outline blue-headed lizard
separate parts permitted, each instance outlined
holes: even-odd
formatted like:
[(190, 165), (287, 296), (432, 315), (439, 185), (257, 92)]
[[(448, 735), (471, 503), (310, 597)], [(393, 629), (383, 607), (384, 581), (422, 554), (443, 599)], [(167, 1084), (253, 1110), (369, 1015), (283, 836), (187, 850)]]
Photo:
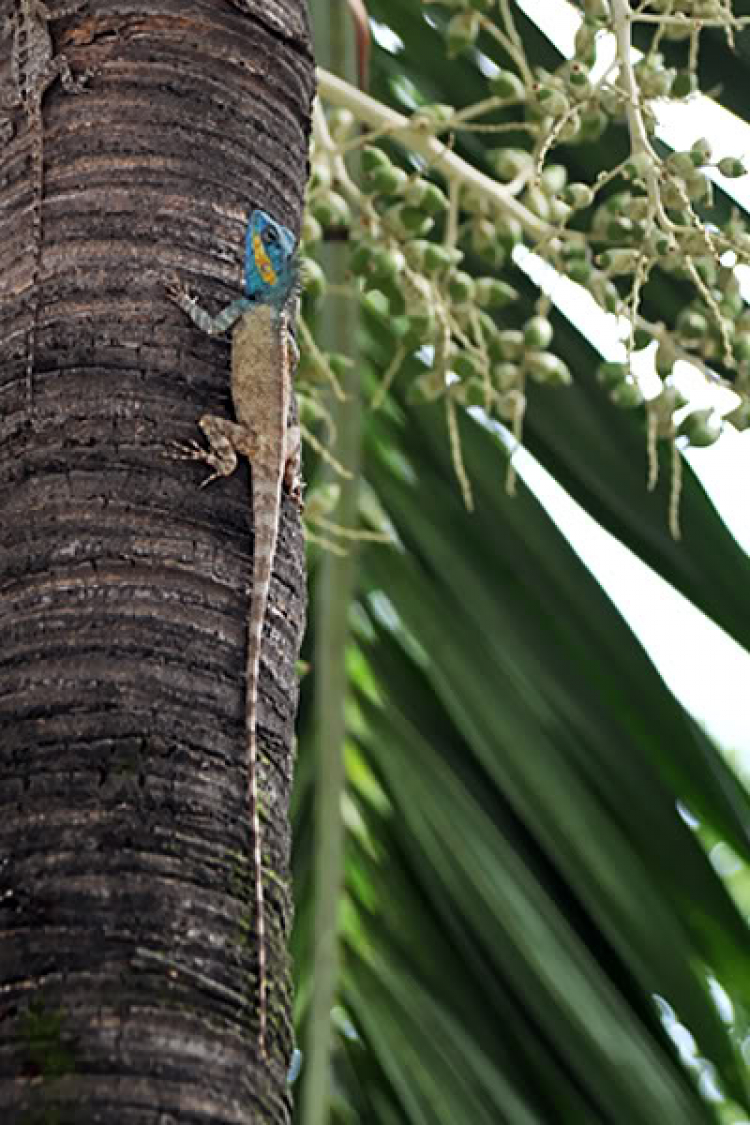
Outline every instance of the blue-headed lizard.
[(267, 1004), (267, 972), (261, 839), (257, 779), (257, 704), (261, 646), (278, 531), (282, 487), (285, 483), (292, 497), (300, 503), (299, 427), (289, 425), (294, 344), (289, 325), (290, 308), (297, 296), (297, 246), (292, 232), (261, 210), (252, 211), (247, 228), (243, 295), (214, 316), (202, 309), (177, 280), (168, 285), (167, 293), (205, 333), (216, 336), (232, 328), (231, 387), (236, 423), (207, 413), (198, 420), (211, 448), (207, 450), (195, 443), (181, 448), (184, 455), (205, 461), (214, 471), (202, 484), (233, 473), (240, 453), (251, 461), (251, 494), (254, 530), (252, 598), (248, 627), (246, 674), (246, 723), (249, 809), (252, 828), (258, 943), (259, 1050), (266, 1058)]

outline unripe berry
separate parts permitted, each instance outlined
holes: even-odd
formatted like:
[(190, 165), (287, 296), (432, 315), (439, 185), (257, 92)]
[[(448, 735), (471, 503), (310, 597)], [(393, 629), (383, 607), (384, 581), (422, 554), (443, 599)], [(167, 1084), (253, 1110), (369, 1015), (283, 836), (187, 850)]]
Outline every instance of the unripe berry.
[(333, 192), (328, 192), (313, 201), (311, 205), (311, 212), (324, 228), (337, 227), (348, 227), (351, 221), (351, 212), (347, 202), (340, 194)]
[(537, 352), (531, 351), (524, 355), (524, 368), (532, 379), (536, 382), (553, 386), (566, 386), (572, 384), (572, 376), (567, 366), (559, 357), (548, 351)]
[(528, 170), (532, 163), (532, 155), (525, 150), (514, 148), (502, 148), (489, 151), (487, 155), (491, 166), (496, 175), (500, 180), (509, 182)]
[(698, 81), (696, 75), (688, 71), (678, 71), (673, 77), (669, 91), (670, 96), (676, 99), (686, 98), (698, 89)]
[(518, 293), (512, 286), (500, 279), (490, 278), (481, 278), (476, 282), (475, 293), (475, 298), (479, 307), (503, 307), (518, 298)]
[(420, 177), (412, 181), (405, 190), (405, 200), (410, 207), (416, 208), (432, 216), (447, 209), (449, 201), (439, 186)]
[(521, 370), (517, 365), (507, 362), (495, 364), (492, 369), (492, 380), (497, 388), (501, 391), (506, 391), (512, 389), (520, 384), (521, 380)]
[(523, 332), (525, 344), (531, 348), (542, 349), (549, 347), (553, 337), (553, 330), (552, 325), (547, 318), (538, 315), (529, 319), (524, 326)]
[(508, 215), (503, 215), (498, 218), (495, 225), (498, 240), (505, 250), (509, 253), (513, 250), (516, 245), (520, 244), (523, 238), (523, 228), (519, 220), (512, 216)]
[(591, 206), (595, 198), (593, 189), (588, 185), (584, 183), (573, 183), (567, 185), (562, 191), (560, 197), (562, 201), (575, 210), (583, 209)]
[(328, 115), (328, 123), (332, 138), (339, 143), (345, 141), (354, 128), (356, 123), (356, 118), (350, 109), (343, 107), (337, 107), (330, 111)]
[(431, 343), (436, 340), (439, 327), (434, 309), (430, 307), (423, 307), (407, 312), (408, 327), (405, 337), (405, 343), (415, 346)]
[(389, 196), (397, 194), (403, 191), (408, 181), (408, 175), (404, 170), (389, 163), (387, 166), (378, 167), (366, 175), (366, 190), (373, 194)]
[(439, 244), (428, 240), (420, 239), (408, 241), (404, 247), (407, 260), (412, 267), (430, 274), (449, 267), (451, 263), (451, 257), (446, 248)]
[(318, 262), (313, 259), (305, 257), (300, 262), (300, 269), (301, 273), (304, 278), (304, 291), (305, 297), (316, 301), (324, 295), (327, 285), (325, 276), (321, 267)]
[(627, 381), (629, 374), (628, 364), (611, 361), (599, 363), (596, 373), (597, 380), (601, 385), (610, 390)]
[(721, 435), (723, 427), (721, 419), (712, 408), (693, 411), (683, 420), (679, 427), (679, 433), (687, 437), (691, 445), (697, 447), (706, 447), (714, 444)]
[(709, 327), (708, 318), (697, 310), (686, 308), (679, 313), (676, 320), (676, 328), (679, 335), (688, 340), (697, 340), (702, 338), (707, 334)]
[(362, 150), (360, 158), (361, 167), (364, 175), (368, 176), (377, 169), (390, 167), (392, 162), (386, 153), (381, 149), (374, 146), (365, 146)]
[(745, 175), (747, 171), (742, 160), (734, 157), (724, 157), (718, 163), (717, 168), (722, 175), (728, 178), (737, 178)]
[(540, 185), (543, 192), (549, 196), (555, 196), (559, 194), (565, 186), (567, 178), (567, 170), (564, 165), (556, 164), (550, 164), (545, 167), (540, 178)]
[(493, 94), (505, 100), (525, 101), (526, 96), (526, 89), (521, 79), (514, 72), (507, 70), (501, 70), (489, 80), (489, 87)]
[(454, 58), (475, 44), (479, 31), (480, 25), (478, 13), (470, 10), (459, 13), (451, 18), (446, 29), (446, 43), (448, 58)]
[(497, 347), (501, 359), (508, 361), (513, 361), (522, 358), (525, 345), (522, 331), (514, 329), (507, 329), (499, 332), (496, 338), (497, 342)]
[(569, 101), (561, 91), (549, 85), (538, 85), (533, 91), (535, 98), (537, 110), (545, 116), (560, 117), (564, 115), (570, 107)]
[(464, 272), (456, 270), (450, 276), (448, 280), (448, 291), (451, 299), (459, 303), (472, 301), (474, 299), (476, 288), (474, 279), (468, 274)]
[(610, 399), (616, 406), (626, 409), (631, 409), (642, 405), (644, 400), (639, 385), (634, 381), (630, 380), (621, 383), (613, 387), (610, 392)]

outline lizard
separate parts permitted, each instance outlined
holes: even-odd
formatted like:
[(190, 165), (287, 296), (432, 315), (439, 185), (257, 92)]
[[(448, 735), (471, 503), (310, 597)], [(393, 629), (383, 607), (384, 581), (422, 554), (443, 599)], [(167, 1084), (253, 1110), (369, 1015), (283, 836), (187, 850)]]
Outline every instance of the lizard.
[[(33, 402), (33, 377), (39, 304), (38, 287), (41, 269), (43, 228), (42, 205), (44, 190), (44, 168), (42, 100), (47, 89), (59, 77), (66, 92), (79, 93), (84, 89), (88, 74), (74, 78), (65, 54), (55, 54), (49, 27), (50, 22), (79, 11), (88, 0), (76, 0), (61, 7), (53, 15), (43, 0), (12, 0), (12, 12), (5, 20), (3, 38), (12, 33), (13, 41), (10, 64), (11, 74), (11, 91), (2, 96), (2, 107), (7, 110), (22, 107), (25, 112), (31, 143), (32, 181), (32, 261), (30, 287), (31, 317), (27, 343), (26, 366), (27, 407), (31, 418)], [(8, 140), (12, 134), (12, 128), (6, 120), (3, 130), (3, 139)]]
[(211, 446), (207, 450), (195, 442), (177, 446), (181, 455), (204, 461), (214, 470), (201, 485), (234, 472), (239, 454), (244, 454), (251, 462), (251, 499), (254, 529), (252, 596), (247, 632), (245, 730), (247, 746), (248, 802), (252, 834), (258, 947), (258, 1043), (261, 1056), (267, 1058), (267, 962), (262, 871), (262, 850), (257, 777), (257, 708), (261, 647), (280, 517), (282, 485), (286, 485), (292, 498), (301, 505), (299, 426), (289, 426), (292, 369), (297, 351), (289, 325), (290, 311), (296, 299), (298, 270), (296, 244), (293, 233), (262, 210), (252, 210), (247, 227), (243, 294), (212, 317), (175, 278), (166, 287), (167, 294), (203, 331), (213, 336), (232, 330), (231, 357), (231, 393), (237, 422), (206, 413), (197, 422)]

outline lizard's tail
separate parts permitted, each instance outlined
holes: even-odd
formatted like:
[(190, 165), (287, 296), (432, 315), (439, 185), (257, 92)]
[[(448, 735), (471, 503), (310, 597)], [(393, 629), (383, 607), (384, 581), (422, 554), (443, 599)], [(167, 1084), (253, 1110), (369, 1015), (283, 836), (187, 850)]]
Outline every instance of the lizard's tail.
[(253, 858), (258, 948), (258, 970), (259, 1050), (262, 1058), (267, 1059), (267, 954), (262, 859), (262, 845), (258, 789), (257, 708), (263, 625), (266, 615), (277, 529), (279, 482), (273, 484), (253, 480), (254, 541), (253, 588), (248, 628), (246, 709), (246, 726), (248, 745), (248, 800), (253, 842)]

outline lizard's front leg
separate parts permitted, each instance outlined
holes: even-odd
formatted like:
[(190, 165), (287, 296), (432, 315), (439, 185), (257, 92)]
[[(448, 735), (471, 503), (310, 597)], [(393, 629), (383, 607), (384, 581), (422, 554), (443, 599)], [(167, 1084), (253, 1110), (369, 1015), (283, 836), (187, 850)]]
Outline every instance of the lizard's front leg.
[(229, 304), (214, 317), (208, 311), (202, 308), (176, 276), (165, 286), (167, 296), (183, 310), (200, 329), (209, 335), (219, 335), (227, 331), (247, 311), (251, 304), (246, 298), (242, 297)]

